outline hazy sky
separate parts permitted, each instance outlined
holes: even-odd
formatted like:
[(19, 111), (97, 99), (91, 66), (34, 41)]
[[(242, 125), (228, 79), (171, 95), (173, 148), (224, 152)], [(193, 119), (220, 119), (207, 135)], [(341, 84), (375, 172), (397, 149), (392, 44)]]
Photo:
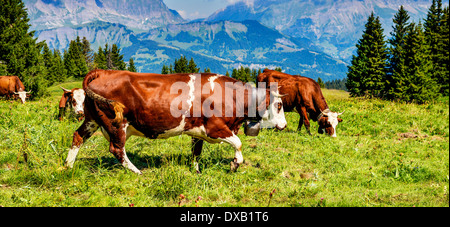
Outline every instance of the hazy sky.
[(236, 2), (240, 0), (163, 0), (166, 5), (171, 9), (175, 10), (185, 19), (191, 20), (199, 18), (203, 18), (207, 17), (217, 10), (224, 8), (228, 5)]

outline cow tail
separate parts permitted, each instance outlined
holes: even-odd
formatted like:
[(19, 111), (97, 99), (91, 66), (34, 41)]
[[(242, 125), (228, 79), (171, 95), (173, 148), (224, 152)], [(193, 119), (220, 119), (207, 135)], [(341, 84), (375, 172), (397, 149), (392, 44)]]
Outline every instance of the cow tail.
[(113, 109), (115, 114), (115, 117), (113, 121), (113, 124), (118, 125), (122, 122), (123, 122), (123, 114), (125, 106), (121, 103), (117, 101), (108, 99), (96, 93), (89, 88), (88, 84), (97, 78), (100, 77), (101, 73), (100, 75), (101, 70), (95, 70), (90, 72), (86, 75), (86, 76), (83, 82), (83, 88), (87, 96), (95, 101), (100, 103), (104, 103), (109, 105), (114, 108)]

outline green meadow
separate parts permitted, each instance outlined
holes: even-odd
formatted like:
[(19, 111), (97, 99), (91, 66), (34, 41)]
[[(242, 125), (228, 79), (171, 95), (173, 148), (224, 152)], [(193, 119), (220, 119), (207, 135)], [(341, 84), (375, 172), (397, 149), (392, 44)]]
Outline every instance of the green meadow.
[[(244, 164), (235, 172), (230, 172), (230, 163), (234, 157), (234, 149), (226, 144), (211, 144), (205, 143), (199, 164), (201, 175), (191, 168), (190, 136), (179, 136), (164, 140), (151, 140), (132, 136), (125, 146), (130, 159), (144, 174), (139, 176), (123, 168), (108, 150), (109, 144), (99, 131), (84, 144), (79, 153), (73, 169), (64, 169), (63, 165), (72, 141), (72, 133), (82, 124), (73, 118), (62, 121), (57, 121), (58, 105), (62, 92), (59, 85), (49, 88), (50, 96), (36, 101), (30, 101), (23, 105), (16, 101), (0, 99), (0, 206), (8, 207), (61, 206), (77, 206), (196, 207), (228, 207), (232, 206), (283, 207), (445, 207), (449, 207), (449, 98), (445, 97), (425, 105), (391, 102), (375, 99), (350, 98), (347, 92), (323, 89), (323, 93), (332, 111), (346, 111), (341, 117), (344, 121), (337, 126), (337, 138), (317, 134), (317, 122), (311, 122), (312, 137), (304, 130), (296, 132), (299, 116), (295, 113), (287, 113), (288, 128), (284, 131), (264, 130), (256, 137), (247, 137), (240, 131), (239, 136), (243, 144)], [(80, 81), (62, 84), (66, 88), (81, 87)]]

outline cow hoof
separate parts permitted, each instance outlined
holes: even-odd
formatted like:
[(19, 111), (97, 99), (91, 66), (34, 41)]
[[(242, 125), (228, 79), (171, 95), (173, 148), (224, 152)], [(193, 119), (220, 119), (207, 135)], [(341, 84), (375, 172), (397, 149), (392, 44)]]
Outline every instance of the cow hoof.
[(240, 165), (240, 164), (234, 161), (233, 160), (230, 164), (231, 170), (231, 172), (236, 172), (238, 168)]

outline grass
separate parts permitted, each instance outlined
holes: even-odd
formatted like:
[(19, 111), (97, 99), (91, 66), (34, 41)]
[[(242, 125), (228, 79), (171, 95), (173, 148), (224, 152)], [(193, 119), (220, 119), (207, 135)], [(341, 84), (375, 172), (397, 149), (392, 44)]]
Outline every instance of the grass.
[[(296, 132), (299, 116), (295, 113), (287, 113), (288, 127), (283, 133), (264, 129), (258, 137), (247, 137), (239, 132), (243, 147), (244, 163), (236, 173), (229, 173), (230, 163), (234, 156), (234, 150), (227, 144), (205, 144), (200, 162), (201, 175), (191, 169), (190, 137), (180, 136), (164, 140), (151, 140), (135, 137), (130, 138), (126, 145), (129, 158), (144, 174), (139, 176), (124, 169), (108, 151), (108, 142), (97, 132), (81, 149), (73, 169), (66, 170), (62, 167), (72, 140), (72, 135), (81, 123), (75, 120), (57, 121), (59, 99), (62, 92), (58, 85), (49, 89), (51, 96), (37, 101), (27, 102), (24, 106), (16, 101), (0, 100), (0, 206), (131, 206), (219, 206), (298, 207), (347, 206), (366, 207), (393, 206), (410, 207), (414, 206), (449, 207), (449, 102), (448, 97), (426, 105), (420, 105), (351, 98), (345, 92), (332, 90), (323, 91), (332, 111), (345, 111), (342, 122), (337, 127), (338, 139), (317, 134), (317, 122), (312, 122), (311, 137), (304, 131)], [(81, 82), (72, 82), (61, 85), (67, 88), (80, 87)]]

